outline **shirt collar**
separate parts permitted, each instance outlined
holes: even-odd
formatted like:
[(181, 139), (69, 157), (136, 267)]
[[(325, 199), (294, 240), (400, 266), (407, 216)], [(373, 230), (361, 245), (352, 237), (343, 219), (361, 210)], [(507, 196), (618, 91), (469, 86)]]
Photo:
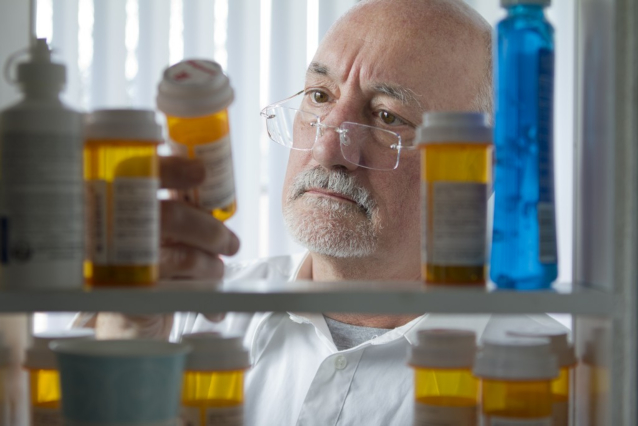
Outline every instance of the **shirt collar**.
[[(425, 314), (372, 340), (362, 344), (378, 345), (388, 343), (403, 337), (412, 345), (418, 344), (418, 330), (437, 328), (460, 329), (475, 331), (478, 341), (484, 333), (491, 315), (460, 315), (438, 314)], [(323, 315), (318, 313), (295, 313), (289, 312), (290, 320), (302, 324), (310, 324), (314, 326), (318, 336), (323, 342), (336, 351), (332, 336)], [(291, 276), (290, 281), (303, 280), (312, 280), (312, 258), (308, 251), (304, 256)]]

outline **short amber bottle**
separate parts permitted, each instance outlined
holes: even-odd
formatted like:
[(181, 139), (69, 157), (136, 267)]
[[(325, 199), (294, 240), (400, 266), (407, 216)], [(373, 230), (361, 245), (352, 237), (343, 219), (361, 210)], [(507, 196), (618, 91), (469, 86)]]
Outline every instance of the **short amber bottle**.
[(525, 338), (502, 337), (485, 339), (482, 350), (477, 354), (474, 370), (475, 375), (481, 379), (481, 406), (482, 426), (494, 426), (518, 424), (532, 424), (546, 426), (552, 426), (552, 381), (559, 376), (556, 358), (551, 352), (549, 340), (542, 338)]
[(183, 336), (182, 342), (187, 344), (192, 348), (192, 352), (188, 355), (183, 379), (181, 416), (184, 423), (190, 426), (206, 426), (220, 424), (238, 426), (243, 425), (244, 394), (243, 389), (244, 372), (250, 366), (248, 353), (243, 346), (241, 337), (233, 336), (225, 337), (216, 333), (196, 333)]

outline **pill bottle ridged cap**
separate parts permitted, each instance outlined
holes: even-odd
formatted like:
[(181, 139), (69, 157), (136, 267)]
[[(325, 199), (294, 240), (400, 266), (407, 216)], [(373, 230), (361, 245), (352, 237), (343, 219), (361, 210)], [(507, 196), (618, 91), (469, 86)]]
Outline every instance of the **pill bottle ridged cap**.
[(551, 4), (551, 0), (501, 0), (500, 4), (501, 4), (502, 7), (506, 7), (518, 5), (529, 5), (550, 6)]
[(550, 380), (556, 378), (559, 374), (556, 358), (551, 352), (549, 339), (543, 338), (522, 338), (505, 336), (496, 338), (488, 338), (484, 339), (482, 348), (477, 354), (474, 366), (474, 374), (479, 377), (488, 379), (509, 381), (524, 380)]
[(486, 115), (478, 112), (428, 112), (423, 114), (423, 120), (421, 125), (417, 129), (417, 133), (415, 141), (416, 145), (435, 143), (491, 143), (492, 139), (492, 129), (488, 124)]
[(97, 140), (112, 139), (157, 142), (162, 141), (162, 134), (161, 127), (155, 119), (155, 112), (150, 110), (136, 109), (100, 109), (85, 115), (84, 120), (84, 127), (85, 139), (90, 140)]
[(476, 350), (476, 334), (472, 331), (468, 330), (450, 329), (430, 329), (426, 330), (420, 330), (417, 335), (418, 339), (418, 344), (411, 347), (409, 364), (415, 367), (430, 368), (471, 368), (474, 362)]
[(558, 365), (560, 368), (567, 367), (571, 367), (575, 365), (577, 361), (574, 348), (569, 344), (568, 337), (568, 332), (564, 330), (556, 328), (542, 327), (522, 327), (515, 330), (510, 330), (506, 333), (511, 336), (522, 337), (539, 337), (549, 339), (550, 343), (551, 351), (557, 358)]
[(208, 60), (185, 60), (167, 68), (158, 87), (158, 94), (156, 100), (158, 109), (168, 115), (178, 117), (196, 117), (216, 113), (228, 107), (234, 99), (234, 92), (227, 77), (218, 63)]
[(210, 371), (220, 371), (243, 370), (250, 367), (249, 352), (244, 348), (241, 336), (228, 336), (212, 332), (203, 332), (199, 333), (187, 334), (182, 337), (182, 343), (188, 344), (192, 348), (192, 352), (188, 355), (185, 370)]
[(36, 334), (33, 339), (33, 344), (26, 352), (26, 359), (23, 367), (31, 369), (58, 369), (55, 354), (49, 349), (49, 343), (56, 340), (63, 340), (78, 339), (91, 340), (95, 339), (95, 333), (93, 329), (85, 328), (78, 328), (61, 331)]

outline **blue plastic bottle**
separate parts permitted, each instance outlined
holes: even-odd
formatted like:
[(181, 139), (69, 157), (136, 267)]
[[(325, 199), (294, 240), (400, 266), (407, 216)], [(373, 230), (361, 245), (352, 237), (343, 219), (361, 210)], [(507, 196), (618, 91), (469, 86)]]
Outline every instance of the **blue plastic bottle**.
[(507, 15), (497, 26), (495, 65), (495, 82), (496, 104), (494, 139), (496, 154), (494, 223), (490, 270), (491, 280), (500, 288), (527, 290), (548, 288), (557, 276), (557, 252), (554, 195), (553, 149), (553, 95), (554, 59), (553, 28), (544, 16), (544, 8), (550, 4), (550, 0), (501, 0), (501, 5), (506, 8)]

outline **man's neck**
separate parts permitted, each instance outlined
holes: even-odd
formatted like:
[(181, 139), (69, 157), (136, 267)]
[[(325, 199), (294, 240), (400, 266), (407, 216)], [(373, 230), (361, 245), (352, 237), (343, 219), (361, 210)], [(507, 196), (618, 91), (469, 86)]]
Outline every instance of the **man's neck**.
[[(420, 264), (413, 268), (398, 264), (393, 265), (374, 259), (341, 259), (329, 258), (312, 253), (310, 253), (301, 269), (311, 276), (297, 277), (301, 279), (311, 279), (315, 281), (337, 281), (354, 280), (358, 281), (373, 280), (377, 281), (382, 280), (393, 281), (410, 280), (420, 280)], [(340, 322), (358, 326), (391, 329), (401, 326), (420, 316), (418, 315), (382, 315), (355, 313), (323, 313), (328, 317)]]

